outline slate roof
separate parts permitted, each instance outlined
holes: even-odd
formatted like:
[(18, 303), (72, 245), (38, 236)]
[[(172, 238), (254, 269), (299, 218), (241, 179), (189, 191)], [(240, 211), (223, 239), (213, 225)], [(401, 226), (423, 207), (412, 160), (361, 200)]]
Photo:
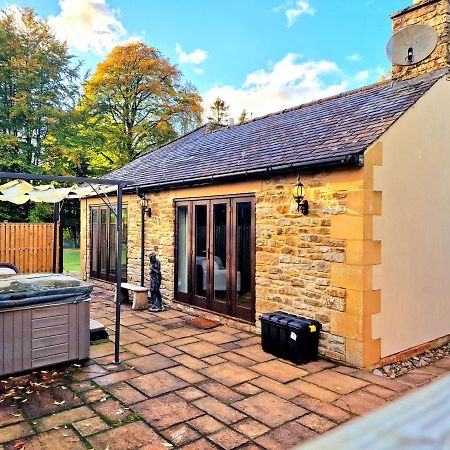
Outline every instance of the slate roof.
[(355, 164), (368, 146), (374, 142), (432, 86), (444, 73), (436, 72), (430, 75), (400, 82), (386, 81), (265, 116), (242, 124), (211, 131), (208, 126), (203, 126), (180, 138), (143, 155), (127, 165), (111, 173), (108, 177), (123, 179), (149, 189), (157, 189), (196, 182), (200, 183), (217, 182), (222, 179), (243, 177), (252, 173), (282, 170), (295, 170), (332, 165), (346, 165)]

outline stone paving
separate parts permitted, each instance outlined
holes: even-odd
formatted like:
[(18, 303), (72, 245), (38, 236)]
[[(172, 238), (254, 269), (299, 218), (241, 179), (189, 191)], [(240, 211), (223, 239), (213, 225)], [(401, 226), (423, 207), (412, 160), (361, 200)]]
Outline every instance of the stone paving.
[[(146, 311), (135, 312), (124, 304), (122, 318), (122, 365), (112, 365), (113, 343), (107, 342), (91, 346), (91, 359), (84, 365), (59, 366), (19, 377), (0, 379), (0, 450), (23, 449), (44, 450), (93, 448), (98, 450), (149, 449), (285, 449), (298, 445), (358, 416), (366, 414), (450, 371), (450, 358), (445, 358), (393, 380), (323, 360), (297, 366), (261, 351), (260, 337), (225, 326), (206, 331), (187, 326), (185, 322), (193, 317), (174, 310), (154, 314)], [(92, 317), (104, 323), (111, 334), (114, 330), (114, 306), (111, 292), (97, 288), (93, 294)]]

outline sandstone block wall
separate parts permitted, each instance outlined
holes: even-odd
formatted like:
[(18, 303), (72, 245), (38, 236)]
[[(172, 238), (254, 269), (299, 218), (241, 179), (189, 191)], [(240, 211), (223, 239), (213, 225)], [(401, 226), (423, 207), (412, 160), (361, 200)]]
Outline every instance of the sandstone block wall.
[(450, 63), (450, 4), (449, 0), (424, 0), (391, 16), (393, 21), (393, 31), (394, 33), (408, 26), (418, 24), (423, 24), (431, 26), (437, 31), (439, 37), (437, 46), (433, 53), (423, 61), (411, 66), (398, 66), (394, 65), (392, 69), (392, 75), (393, 79), (408, 79), (448, 67)]
[[(374, 196), (369, 196), (364, 187), (367, 175), (364, 168), (307, 174), (301, 178), (307, 189), (310, 211), (306, 217), (299, 214), (291, 193), (297, 174), (245, 183), (185, 189), (147, 194), (153, 217), (145, 219), (145, 252), (155, 251), (161, 262), (163, 275), (162, 294), (165, 300), (172, 301), (174, 297), (174, 248), (175, 240), (174, 199), (242, 193), (255, 193), (256, 204), (256, 319), (262, 313), (281, 310), (318, 320), (323, 324), (319, 352), (333, 359), (359, 364), (363, 358), (349, 354), (348, 341), (353, 345), (350, 352), (362, 352), (361, 348), (353, 344), (372, 337), (362, 317), (371, 313), (372, 305), (366, 306), (363, 297), (370, 289), (370, 265), (377, 262), (372, 255), (380, 249), (366, 236), (369, 225), (368, 219), (380, 201)], [(128, 258), (127, 273), (129, 282), (140, 283), (140, 205), (136, 195), (126, 195), (124, 201), (128, 210)], [(84, 273), (89, 274), (89, 243), (86, 238), (89, 234), (89, 223), (84, 221), (82, 227), (82, 253), (87, 253)], [(220, 318), (223, 322), (248, 330), (259, 331), (259, 320), (253, 325), (227, 318)], [(198, 315), (199, 310), (176, 302), (175, 306)], [(147, 286), (149, 265), (147, 256), (145, 262), (145, 275)], [(351, 318), (343, 328), (341, 317), (346, 318), (350, 312)], [(86, 216), (86, 202), (82, 202), (82, 218)], [(203, 316), (214, 318), (216, 314), (202, 311)], [(87, 204), (99, 204), (98, 199), (90, 199)], [(350, 322), (351, 333), (346, 331)]]

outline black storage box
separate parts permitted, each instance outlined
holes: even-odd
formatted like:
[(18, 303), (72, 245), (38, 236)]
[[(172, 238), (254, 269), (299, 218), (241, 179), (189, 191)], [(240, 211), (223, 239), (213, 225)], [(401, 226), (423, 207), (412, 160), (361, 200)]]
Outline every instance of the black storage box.
[(296, 363), (305, 363), (317, 359), (318, 351), (319, 337), (322, 326), (318, 321), (292, 315), (281, 311), (278, 311), (273, 313), (263, 314), (260, 318), (262, 326), (262, 347), (264, 351)]

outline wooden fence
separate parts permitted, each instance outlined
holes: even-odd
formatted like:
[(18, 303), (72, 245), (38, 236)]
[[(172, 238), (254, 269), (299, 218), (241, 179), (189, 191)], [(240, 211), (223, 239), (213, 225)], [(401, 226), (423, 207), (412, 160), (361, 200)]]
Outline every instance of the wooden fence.
[(54, 225), (51, 223), (0, 223), (0, 262), (6, 262), (15, 264), (23, 273), (49, 272), (53, 272), (53, 259), (54, 245), (55, 243), (57, 248), (56, 261), (56, 272), (58, 272), (60, 259), (59, 254), (61, 250), (58, 244), (59, 239), (54, 243)]

